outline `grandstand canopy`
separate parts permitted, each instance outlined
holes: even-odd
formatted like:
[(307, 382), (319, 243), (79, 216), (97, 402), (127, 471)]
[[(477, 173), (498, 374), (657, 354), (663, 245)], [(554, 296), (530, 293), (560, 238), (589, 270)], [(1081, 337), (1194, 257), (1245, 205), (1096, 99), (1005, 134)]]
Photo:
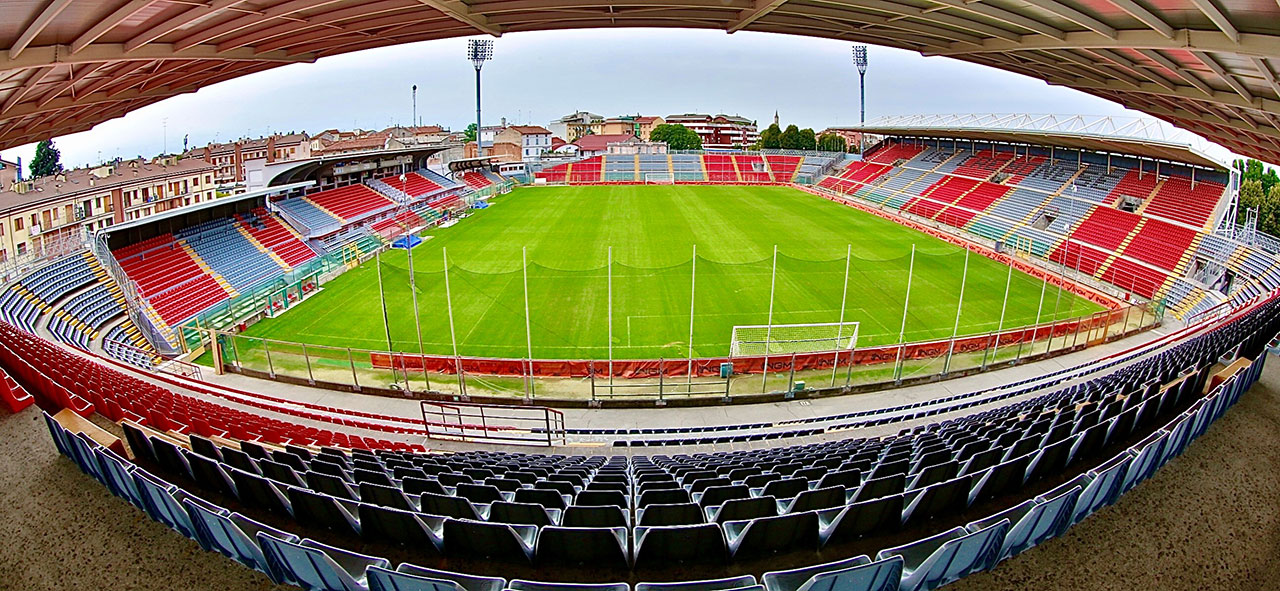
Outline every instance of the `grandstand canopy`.
[(1140, 118), (1013, 114), (958, 114), (947, 115), (890, 116), (877, 119), (864, 126), (846, 128), (875, 135), (941, 138), (1026, 144), (1099, 152), (1109, 152), (1190, 164), (1217, 170), (1226, 170), (1229, 165), (1207, 154), (1205, 142), (1192, 134), (1173, 129), (1156, 121)]
[(175, 208), (151, 215), (111, 225), (99, 232), (106, 234), (122, 232), (136, 228), (155, 224), (161, 221), (177, 217), (184, 217), (199, 211), (220, 208), (233, 203), (245, 201), (256, 201), (268, 196), (283, 193), (297, 189), (301, 189), (315, 185), (315, 181), (305, 181), (282, 186), (271, 187), (267, 189), (243, 192), (186, 206)]
[(553, 29), (613, 27), (682, 27), (786, 33), (884, 45), (983, 64), (1081, 90), (1162, 118), (1246, 155), (1280, 164), (1280, 5), (1274, 0), (1166, 0), (1156, 3), (1127, 0), (763, 0), (625, 0), (620, 3), (559, 0), (5, 0), (0, 37), (0, 149), (81, 130), (159, 100), (253, 72), (357, 50), (440, 38)]

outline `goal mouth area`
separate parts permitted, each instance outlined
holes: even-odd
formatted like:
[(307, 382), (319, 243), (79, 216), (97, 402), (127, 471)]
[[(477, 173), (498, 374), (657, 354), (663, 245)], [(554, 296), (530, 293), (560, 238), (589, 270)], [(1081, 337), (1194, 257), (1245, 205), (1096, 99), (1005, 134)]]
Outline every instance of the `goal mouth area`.
[(816, 353), (852, 350), (856, 347), (860, 322), (844, 322), (756, 325), (740, 325), (733, 328), (730, 351), (730, 357)]

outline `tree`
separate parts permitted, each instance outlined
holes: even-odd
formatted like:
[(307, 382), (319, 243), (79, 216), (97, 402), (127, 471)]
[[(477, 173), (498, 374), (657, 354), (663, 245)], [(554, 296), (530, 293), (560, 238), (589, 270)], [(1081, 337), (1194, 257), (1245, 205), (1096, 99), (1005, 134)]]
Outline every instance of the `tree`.
[(1233, 167), (1241, 173), (1242, 181), (1252, 180), (1256, 180), (1260, 182), (1263, 196), (1269, 194), (1272, 188), (1280, 184), (1280, 176), (1275, 169), (1267, 166), (1255, 159), (1250, 159), (1246, 160), (1234, 160)]
[(1269, 234), (1274, 235), (1280, 234), (1280, 185), (1273, 185), (1269, 191), (1263, 196), (1258, 207), (1259, 211), (1258, 218), (1258, 229)]
[(781, 148), (782, 138), (782, 132), (777, 123), (772, 124), (761, 133), (759, 143), (761, 148), (770, 149), (777, 149)]
[(794, 124), (786, 127), (781, 136), (781, 148), (786, 149), (797, 150), (802, 149), (802, 140), (799, 128)]
[(680, 124), (663, 124), (654, 127), (650, 134), (650, 141), (666, 143), (671, 150), (696, 150), (701, 149), (702, 145), (701, 139), (696, 132)]
[(470, 123), (466, 128), (464, 132), (464, 141), (469, 142), (476, 141), (476, 135), (477, 125), (474, 123)]
[(45, 140), (38, 143), (36, 149), (35, 154), (30, 164), (29, 168), (32, 178), (36, 178), (56, 174), (63, 170), (60, 160), (60, 152), (54, 145), (52, 140)]
[(824, 133), (817, 138), (817, 149), (822, 151), (837, 152), (845, 152), (848, 147), (847, 141), (840, 135), (832, 133)]
[(1261, 205), (1265, 194), (1262, 188), (1261, 181), (1250, 179), (1242, 182), (1239, 193), (1238, 221), (1243, 222), (1247, 210), (1259, 208)]
[(817, 146), (816, 134), (813, 129), (809, 128), (800, 130), (801, 150), (816, 150)]

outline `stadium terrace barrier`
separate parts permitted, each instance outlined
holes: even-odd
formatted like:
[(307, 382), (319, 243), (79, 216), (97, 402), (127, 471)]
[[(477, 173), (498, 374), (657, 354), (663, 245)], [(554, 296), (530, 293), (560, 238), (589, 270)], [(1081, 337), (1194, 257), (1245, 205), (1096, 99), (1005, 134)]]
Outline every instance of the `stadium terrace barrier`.
[[(768, 373), (757, 381), (747, 379), (745, 374), (761, 374), (765, 368), (765, 356), (725, 357), (690, 359), (613, 360), (613, 378), (657, 381), (653, 388), (634, 388), (579, 391), (569, 383), (538, 381), (571, 378), (608, 378), (610, 365), (606, 360), (533, 360), (435, 356), (368, 351), (269, 340), (223, 332), (215, 333), (224, 370), (284, 382), (415, 399), (465, 400), (501, 403), (513, 399), (508, 394), (519, 394), (527, 400), (561, 407), (608, 403), (625, 405), (665, 401), (680, 404), (706, 404), (713, 400), (763, 400), (795, 390), (797, 380), (806, 380), (806, 396), (845, 393), (954, 377), (1058, 355), (1118, 339), (1161, 325), (1158, 307), (1142, 304), (1037, 325), (957, 338), (859, 348), (850, 351), (769, 355)], [(733, 376), (715, 391), (684, 389), (685, 379), (662, 380), (687, 375), (691, 365), (695, 376), (718, 377), (723, 363), (733, 363)], [(494, 388), (504, 378), (520, 378), (525, 389), (506, 391)]]
[(463, 402), (447, 402), (421, 401), (421, 410), (428, 438), (438, 440), (444, 439), (469, 442), (549, 446), (567, 444), (564, 416), (562, 412), (546, 407), (485, 404), (478, 404)]

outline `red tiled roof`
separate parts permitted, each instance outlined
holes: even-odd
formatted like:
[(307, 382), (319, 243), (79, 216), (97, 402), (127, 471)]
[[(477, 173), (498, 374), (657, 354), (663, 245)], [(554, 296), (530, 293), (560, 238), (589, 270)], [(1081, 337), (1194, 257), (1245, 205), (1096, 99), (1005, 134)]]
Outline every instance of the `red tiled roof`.
[(511, 126), (507, 129), (511, 129), (523, 135), (537, 135), (550, 134), (550, 131), (540, 126)]
[(608, 144), (626, 141), (636, 138), (633, 134), (627, 133), (625, 134), (614, 134), (588, 135), (578, 139), (575, 143), (580, 150), (591, 151), (602, 151), (606, 149)]

